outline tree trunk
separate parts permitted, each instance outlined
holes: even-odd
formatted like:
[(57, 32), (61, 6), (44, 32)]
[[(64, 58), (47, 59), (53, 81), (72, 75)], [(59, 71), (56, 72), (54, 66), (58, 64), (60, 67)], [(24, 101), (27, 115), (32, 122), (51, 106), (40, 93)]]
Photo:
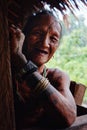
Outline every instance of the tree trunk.
[(13, 96), (12, 84), (11, 77), (11, 73), (10, 56), (10, 48), (8, 40), (8, 30), (7, 13), (7, 0), (0, 0), (0, 130), (15, 130), (15, 122), (14, 113)]

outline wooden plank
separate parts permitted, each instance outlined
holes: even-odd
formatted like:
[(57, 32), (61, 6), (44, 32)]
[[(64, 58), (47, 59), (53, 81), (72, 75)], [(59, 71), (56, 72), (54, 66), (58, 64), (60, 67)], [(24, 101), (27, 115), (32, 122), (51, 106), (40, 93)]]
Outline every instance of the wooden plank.
[(87, 130), (87, 115), (83, 115), (78, 117), (77, 117), (75, 122), (74, 122), (70, 128), (62, 129), (65, 130)]
[(82, 105), (83, 99), (87, 86), (83, 85), (85, 84), (78, 83), (74, 81), (71, 81), (70, 88), (71, 91), (74, 97), (75, 101), (77, 105)]
[(74, 95), (75, 101), (77, 105), (81, 105), (82, 104), (84, 95), (87, 87), (84, 85), (80, 83), (77, 83), (75, 87), (75, 91)]
[(10, 58), (10, 52), (8, 38), (8, 31), (7, 14), (7, 0), (0, 0), (0, 130), (15, 130), (14, 114), (13, 97), (12, 83), (11, 80)]

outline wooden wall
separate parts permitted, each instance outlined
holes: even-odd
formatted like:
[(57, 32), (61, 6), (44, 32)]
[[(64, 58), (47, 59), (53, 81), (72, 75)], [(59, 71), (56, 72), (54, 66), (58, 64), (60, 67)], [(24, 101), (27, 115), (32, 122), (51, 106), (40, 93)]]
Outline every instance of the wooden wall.
[(15, 130), (15, 124), (14, 113), (13, 96), (12, 84), (11, 79), (11, 75), (10, 58), (10, 48), (9, 50), (10, 46), (8, 40), (8, 30), (7, 13), (7, 0), (0, 0), (0, 130)]

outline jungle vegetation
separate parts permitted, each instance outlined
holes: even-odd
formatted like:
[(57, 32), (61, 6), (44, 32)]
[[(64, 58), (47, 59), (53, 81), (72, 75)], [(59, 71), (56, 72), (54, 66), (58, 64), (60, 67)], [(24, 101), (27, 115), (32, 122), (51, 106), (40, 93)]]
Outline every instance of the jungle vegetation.
[[(62, 23), (62, 37), (60, 43), (59, 49), (56, 52), (54, 56), (47, 64), (48, 65), (46, 66), (59, 68), (65, 71), (69, 74), (71, 80), (81, 83), (87, 86), (87, 25), (83, 22), (85, 22), (85, 18), (84, 17), (80, 15), (78, 18), (78, 20), (76, 20), (76, 19), (71, 13), (70, 18), (70, 24), (68, 30), (64, 24), (64, 22), (60, 22)], [(84, 98), (84, 102), (87, 102), (87, 93), (86, 91)]]

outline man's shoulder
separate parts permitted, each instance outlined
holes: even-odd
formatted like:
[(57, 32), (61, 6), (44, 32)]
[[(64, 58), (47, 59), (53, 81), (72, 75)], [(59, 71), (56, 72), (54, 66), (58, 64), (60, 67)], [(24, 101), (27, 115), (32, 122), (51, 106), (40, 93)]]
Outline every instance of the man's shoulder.
[(69, 77), (68, 73), (58, 68), (54, 68), (52, 69), (48, 69), (48, 77), (49, 77), (53, 80), (55, 81), (62, 82), (70, 81), (70, 77)]
[(49, 75), (50, 74), (54, 74), (59, 75), (63, 75), (67, 74), (67, 73), (59, 68), (49, 68), (47, 70)]
[(64, 92), (67, 90), (65, 89), (69, 89), (70, 83), (70, 78), (68, 74), (67, 73), (67, 72), (61, 70), (61, 69), (55, 68), (57, 69), (49, 69), (48, 78), (54, 86), (54, 87), (58, 89), (59, 91)]

